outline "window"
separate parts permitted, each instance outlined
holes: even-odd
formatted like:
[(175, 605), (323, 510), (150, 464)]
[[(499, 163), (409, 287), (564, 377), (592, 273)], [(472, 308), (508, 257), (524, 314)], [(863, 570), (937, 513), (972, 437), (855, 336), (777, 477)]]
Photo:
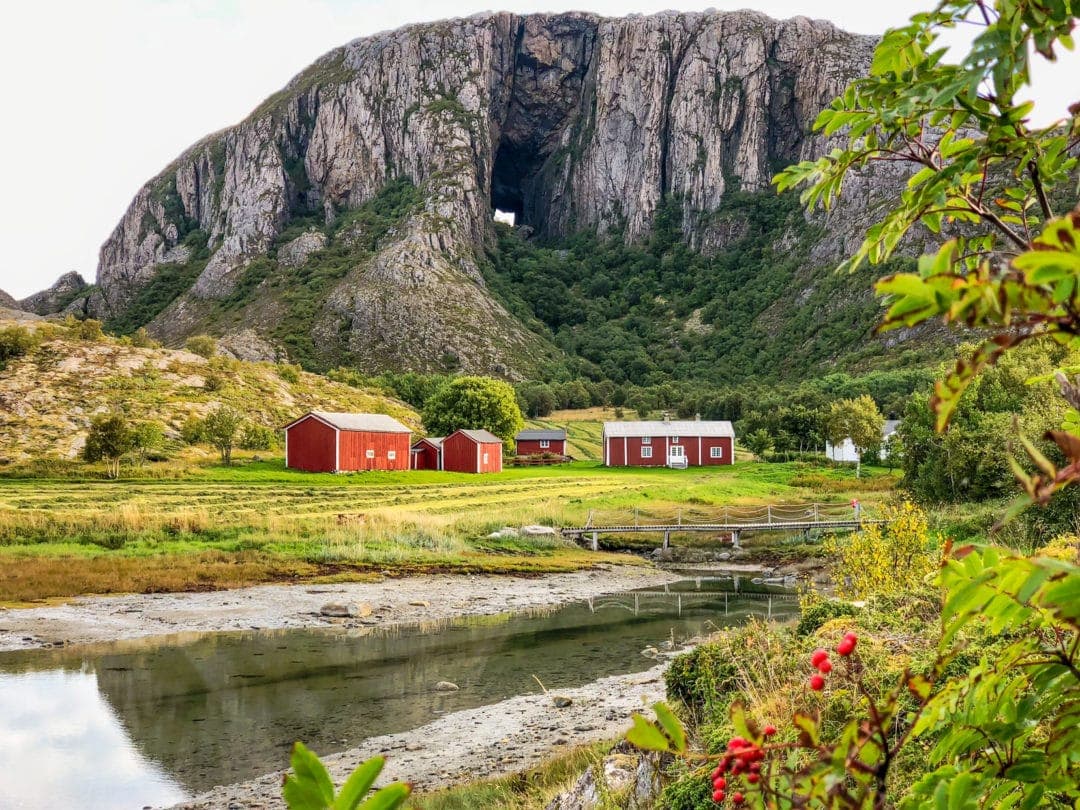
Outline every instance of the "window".
[(674, 435), (671, 439), (671, 443), (674, 444), (679, 444), (679, 437)]
[(723, 458), (723, 446), (714, 446), (710, 448), (710, 457), (716, 459)]
[(375, 457), (375, 453), (374, 449), (367, 449), (365, 454), (367, 459), (372, 459)]
[(396, 460), (396, 451), (394, 450), (389, 450), (387, 454), (388, 461), (389, 460)]
[(675, 445), (670, 448), (669, 453), (671, 457), (677, 458), (681, 458), (685, 456), (685, 448), (680, 445)]
[(482, 456), (482, 463), (487, 464), (489, 460), (489, 454), (485, 452)]
[(648, 446), (642, 446), (640, 450), (641, 458), (652, 458), (652, 448)]
[(651, 437), (642, 437), (641, 442), (643, 445), (647, 445), (651, 444)]
[(550, 447), (550, 440), (540, 440), (539, 444), (540, 448), (545, 449)]

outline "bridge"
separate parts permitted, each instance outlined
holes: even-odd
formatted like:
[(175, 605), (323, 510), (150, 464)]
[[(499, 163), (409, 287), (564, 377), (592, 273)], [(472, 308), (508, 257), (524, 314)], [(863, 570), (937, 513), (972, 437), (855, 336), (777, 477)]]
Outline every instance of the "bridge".
[(669, 548), (672, 533), (689, 533), (700, 532), (729, 535), (734, 548), (738, 548), (741, 535), (753, 532), (786, 532), (807, 534), (811, 532), (859, 531), (869, 525), (881, 525), (887, 521), (865, 517), (857, 501), (853, 507), (846, 504), (781, 504), (754, 508), (722, 507), (705, 513), (702, 509), (678, 510), (674, 516), (652, 513), (643, 514), (636, 508), (631, 523), (626, 513), (620, 513), (621, 521), (591, 512), (584, 526), (561, 528), (562, 535), (579, 543), (588, 536), (592, 550), (599, 550), (599, 537), (602, 533), (619, 535), (641, 533), (663, 534), (663, 548)]

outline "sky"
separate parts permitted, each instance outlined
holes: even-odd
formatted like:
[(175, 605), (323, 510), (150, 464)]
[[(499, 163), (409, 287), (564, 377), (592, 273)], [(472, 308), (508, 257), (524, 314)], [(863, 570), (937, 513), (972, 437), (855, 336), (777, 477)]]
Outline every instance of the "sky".
[[(74, 269), (91, 281), (95, 275), (99, 247), (117, 223), (137, 190), (188, 146), (210, 132), (238, 123), (263, 100), (323, 53), (354, 38), (412, 23), (497, 9), (518, 12), (585, 10), (609, 16), (661, 11), (753, 8), (778, 18), (802, 15), (830, 20), (848, 31), (877, 34), (931, 5), (927, 0), (891, 0), (886, 3), (845, 0), (682, 0), (523, 0), (459, 0), (453, 4), (418, 0), (104, 0), (39, 0), (6, 4), (0, 34), (0, 71), (4, 114), (0, 132), (2, 193), (0, 197), (0, 288), (19, 298), (50, 285), (61, 274)], [(1036, 73), (1036, 99), (1048, 121), (1064, 114), (1080, 70), (1080, 58)]]

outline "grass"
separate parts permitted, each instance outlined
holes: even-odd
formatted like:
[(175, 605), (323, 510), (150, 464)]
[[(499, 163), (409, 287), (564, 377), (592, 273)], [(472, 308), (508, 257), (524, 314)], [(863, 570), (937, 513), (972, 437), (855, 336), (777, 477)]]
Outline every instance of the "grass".
[(489, 810), (543, 810), (556, 795), (571, 787), (585, 770), (601, 761), (611, 746), (611, 742), (576, 748), (552, 758), (529, 770), (496, 779), (482, 780), (413, 797), (405, 806), (410, 810)]
[(507, 525), (581, 525), (588, 517), (624, 520), (636, 510), (643, 520), (707, 511), (718, 506), (818, 500), (843, 503), (856, 493), (866, 501), (886, 496), (879, 486), (892, 480), (877, 474), (857, 482), (850, 471), (793, 464), (742, 463), (729, 467), (690, 470), (607, 468), (586, 461), (555, 467), (515, 468), (485, 476), (428, 471), (363, 473), (351, 475), (315, 474), (286, 470), (280, 459), (231, 466), (209, 465), (177, 469), (174, 464), (149, 465), (138, 477), (117, 481), (63, 478), (0, 478), (0, 602), (17, 603), (79, 594), (223, 588), (263, 581), (365, 578), (382, 571), (400, 574), (427, 571), (494, 572), (534, 574), (587, 568), (601, 562), (638, 562), (638, 557), (588, 552), (559, 538), (488, 538), (493, 531)]

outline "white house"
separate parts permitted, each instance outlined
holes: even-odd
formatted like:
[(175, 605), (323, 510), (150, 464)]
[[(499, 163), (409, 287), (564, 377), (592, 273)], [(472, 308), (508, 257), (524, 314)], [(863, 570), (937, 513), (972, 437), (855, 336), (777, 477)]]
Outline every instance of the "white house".
[[(846, 438), (838, 447), (826, 441), (825, 454), (831, 460), (837, 462), (857, 463), (858, 455), (850, 438)], [(900, 420), (886, 420), (883, 425), (881, 446), (879, 457), (884, 460), (888, 451), (888, 444), (893, 438), (900, 424)]]

